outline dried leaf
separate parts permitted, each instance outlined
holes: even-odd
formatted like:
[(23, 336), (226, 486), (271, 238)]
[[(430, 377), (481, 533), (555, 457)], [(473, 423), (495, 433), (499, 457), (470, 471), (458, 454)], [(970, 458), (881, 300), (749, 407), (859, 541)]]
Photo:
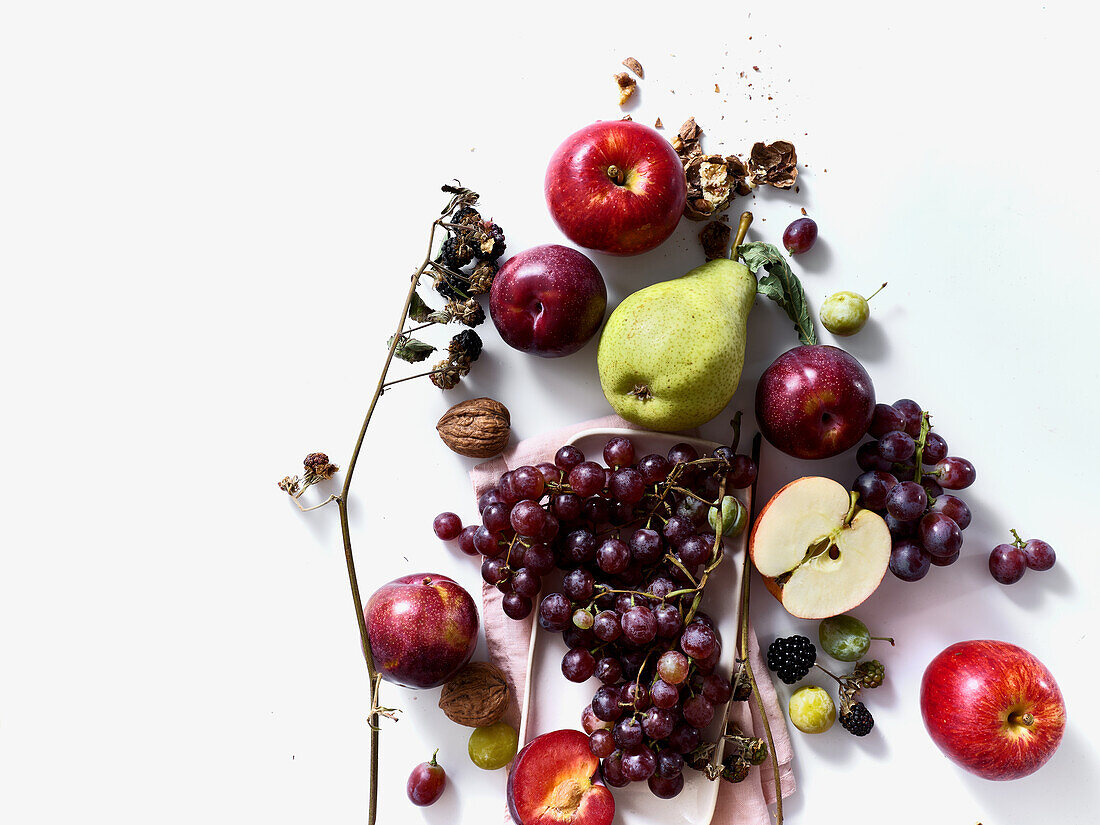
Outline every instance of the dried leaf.
[(416, 291), (414, 292), (409, 307), (408, 317), (413, 321), (419, 323), (426, 323), (429, 314), (433, 311), (423, 300)]
[[(436, 347), (413, 338), (403, 336), (394, 351), (394, 356), (409, 363), (416, 363), (427, 359)], [(387, 346), (391, 346), (393, 341), (393, 335), (387, 340)]]
[(644, 70), (640, 63), (634, 57), (628, 57), (621, 62), (624, 66), (636, 74), (639, 78), (644, 79)]
[(782, 254), (774, 245), (758, 242), (740, 245), (738, 255), (751, 271), (756, 272), (763, 267), (767, 273), (758, 281), (758, 292), (776, 302), (793, 322), (801, 343), (808, 345), (817, 345), (816, 333), (803, 287), (790, 268)]

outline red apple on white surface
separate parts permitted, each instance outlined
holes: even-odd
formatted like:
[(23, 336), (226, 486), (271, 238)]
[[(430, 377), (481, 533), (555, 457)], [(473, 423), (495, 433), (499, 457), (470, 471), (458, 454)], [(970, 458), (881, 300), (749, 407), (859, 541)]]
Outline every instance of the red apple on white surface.
[(566, 139), (553, 154), (547, 169), (544, 185), (546, 201), (555, 223), (570, 240), (582, 247), (620, 256), (640, 254), (655, 248), (672, 234), (684, 210), (686, 202), (686, 182), (682, 164), (671, 144), (653, 128), (631, 121), (599, 121), (580, 130)]
[(931, 738), (946, 756), (962, 768), (989, 780), (1012, 780), (1032, 774), (1048, 761), (1060, 744), (1066, 724), (1065, 701), (1050, 671), (1033, 654), (1014, 644), (990, 640), (971, 640), (953, 644), (936, 656), (925, 670), (920, 689), (921, 714)]
[(521, 750), (513, 763), (507, 784), (507, 797), (510, 815), (517, 825), (610, 825), (614, 817), (615, 805), (611, 792), (598, 778), (599, 759), (590, 752), (587, 735), (575, 730), (560, 730), (538, 736)]
[(385, 680), (407, 687), (428, 688), (443, 684), (456, 674), (471, 658), (476, 646), (479, 623), (476, 605), (470, 594), (452, 579), (438, 574), (422, 573), (401, 577), (380, 587), (369, 599), (364, 609), (369, 641), (376, 668)]
[(750, 557), (763, 578), (766, 587), (793, 616), (808, 619), (821, 619), (844, 613), (861, 604), (880, 585), (888, 566), (891, 550), (891, 538), (884, 520), (874, 512), (853, 507), (851, 493), (838, 482), (822, 477), (804, 477), (790, 483), (776, 493), (759, 513), (749, 540)]
[(792, 349), (777, 358), (765, 371), (756, 386), (756, 415), (761, 432), (771, 444), (787, 454), (804, 459), (822, 459), (837, 455), (858, 443), (868, 431), (876, 402), (874, 388), (870, 376), (857, 359), (839, 348), (827, 345), (804, 345)]
[(489, 300), (490, 315), (503, 340), (515, 349), (545, 357), (558, 357), (576, 352), (595, 334), (603, 320), (607, 302), (606, 285), (596, 265), (581, 252), (564, 246), (551, 244), (533, 247), (510, 258), (501, 268), (494, 279)]

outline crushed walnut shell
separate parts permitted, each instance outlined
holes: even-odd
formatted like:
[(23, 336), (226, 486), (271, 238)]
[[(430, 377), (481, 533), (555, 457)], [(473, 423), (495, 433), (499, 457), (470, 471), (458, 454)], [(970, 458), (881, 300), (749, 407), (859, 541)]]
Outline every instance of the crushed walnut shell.
[(661, 129), (663, 128), (663, 124), (660, 118), (658, 117), (655, 122), (654, 127), (654, 128)]
[(767, 184), (783, 189), (788, 189), (794, 186), (797, 176), (797, 159), (794, 145), (787, 141), (777, 141), (769, 145), (759, 142), (754, 145), (750, 153), (749, 166), (752, 184)]
[(622, 65), (629, 69), (641, 79), (644, 79), (644, 70), (640, 63), (634, 57), (628, 57), (622, 61)]
[(701, 231), (699, 235), (707, 261), (727, 257), (729, 247), (731, 242), (732, 230), (730, 225), (721, 221), (710, 221)]
[(622, 106), (633, 96), (636, 90), (636, 81), (625, 72), (621, 72), (614, 75), (619, 91), (619, 105)]
[(672, 144), (683, 164), (687, 183), (687, 201), (684, 213), (691, 220), (705, 220), (728, 209), (735, 196), (748, 194), (751, 190), (746, 180), (748, 172), (744, 164), (737, 156), (703, 155), (701, 147), (702, 131), (692, 117), (682, 125)]

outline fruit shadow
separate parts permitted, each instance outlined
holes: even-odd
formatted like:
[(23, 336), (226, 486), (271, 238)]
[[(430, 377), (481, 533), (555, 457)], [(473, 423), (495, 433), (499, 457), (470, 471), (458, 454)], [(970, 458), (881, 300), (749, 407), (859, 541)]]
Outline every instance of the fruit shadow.
[(962, 782), (973, 798), (981, 801), (985, 810), (983, 822), (1041, 822), (1062, 821), (1058, 815), (1059, 798), (1072, 799), (1075, 811), (1096, 811), (1100, 804), (1100, 786), (1095, 780), (1100, 769), (1093, 758), (1093, 746), (1079, 730), (1069, 727), (1057, 751), (1048, 763), (1030, 776), (1008, 782), (989, 781), (967, 773), (962, 775)]
[(861, 362), (866, 364), (884, 361), (891, 350), (889, 339), (885, 332), (883, 325), (872, 315), (859, 333), (849, 337), (837, 338), (834, 343), (857, 358)]

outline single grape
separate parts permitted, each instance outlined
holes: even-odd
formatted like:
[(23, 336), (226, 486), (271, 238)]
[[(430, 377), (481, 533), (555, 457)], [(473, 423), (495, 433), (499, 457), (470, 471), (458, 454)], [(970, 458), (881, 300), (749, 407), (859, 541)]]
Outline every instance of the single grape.
[(686, 567), (692, 568), (704, 564), (710, 557), (714, 540), (709, 540), (705, 537), (700, 535), (693, 535), (681, 542), (676, 553)]
[(1011, 544), (1004, 543), (996, 546), (992, 551), (989, 558), (989, 566), (990, 572), (994, 579), (1000, 583), (1006, 585), (1013, 584), (1022, 578), (1027, 569), (1027, 558), (1024, 551)]
[(413, 804), (419, 806), (429, 806), (438, 800), (444, 791), (446, 782), (446, 773), (436, 760), (438, 749), (432, 756), (431, 760), (420, 764), (415, 767), (408, 778), (406, 788), (408, 797)]
[(653, 776), (656, 770), (656, 758), (655, 753), (640, 744), (629, 749), (624, 749), (622, 760), (622, 772), (624, 777), (635, 782), (646, 780)]
[(614, 501), (611, 504), (608, 520), (614, 526), (623, 526), (633, 521), (635, 517), (635, 504), (620, 501)]
[(619, 681), (622, 675), (622, 668), (618, 660), (610, 656), (605, 656), (598, 660), (594, 672), (594, 676), (605, 685), (614, 685)]
[(584, 630), (591, 629), (594, 625), (594, 616), (588, 611), (583, 609), (579, 609), (573, 612), (572, 619), (573, 625), (579, 629)]
[(462, 523), (460, 517), (456, 514), (452, 512), (444, 512), (437, 515), (433, 521), (433, 531), (438, 538), (445, 541), (452, 540), (458, 537), (462, 530)]
[(570, 601), (564, 594), (556, 592), (545, 595), (540, 604), (540, 618), (546, 623), (547, 627), (555, 632), (563, 632), (570, 626), (572, 611)]
[(667, 453), (668, 461), (672, 464), (685, 463), (697, 460), (700, 456), (698, 450), (690, 444), (683, 442), (675, 444)]
[(885, 459), (878, 453), (878, 441), (871, 441), (861, 444), (856, 453), (856, 461), (861, 470), (868, 471), (880, 471), (887, 472), (893, 469), (893, 463)]
[(610, 731), (611, 727), (611, 723), (600, 719), (596, 716), (589, 704), (584, 707), (581, 714), (582, 728), (586, 734), (590, 734), (598, 730), (605, 730)]
[(623, 787), (630, 784), (630, 780), (623, 775), (621, 766), (622, 750), (615, 750), (611, 755), (603, 760), (601, 764), (601, 774), (606, 784), (611, 787)]
[(893, 403), (893, 407), (903, 416), (905, 422), (904, 431), (913, 438), (919, 437), (921, 427), (922, 413), (922, 408), (914, 401), (910, 399), (901, 399)]
[(596, 561), (601, 570), (609, 574), (616, 574), (624, 572), (630, 564), (631, 559), (630, 550), (627, 544), (618, 538), (609, 538), (602, 543), (596, 553)]
[(700, 660), (708, 658), (713, 652), (717, 644), (717, 639), (714, 631), (706, 625), (698, 621), (694, 621), (684, 629), (679, 642), (681, 650), (693, 659)]
[(481, 769), (494, 770), (502, 768), (509, 764), (516, 754), (518, 747), (518, 735), (515, 729), (502, 720), (491, 725), (477, 728), (471, 734), (468, 745), (469, 757)]
[(583, 682), (592, 677), (595, 669), (595, 659), (589, 651), (582, 648), (573, 648), (564, 655), (561, 667), (563, 675), (569, 680), (575, 682)]
[(965, 530), (971, 522), (972, 514), (967, 504), (961, 499), (949, 494), (943, 494), (937, 497), (931, 509), (935, 512), (941, 512), (954, 520), (961, 530)]
[(553, 463), (543, 462), (535, 465), (535, 468), (542, 476), (548, 491), (549, 484), (560, 484), (564, 479), (564, 472)]
[(537, 596), (541, 589), (541, 576), (525, 567), (521, 567), (512, 575), (512, 588), (515, 593), (528, 599), (532, 599)]
[(856, 617), (849, 615), (839, 615), (822, 620), (819, 626), (818, 637), (823, 650), (834, 659), (845, 662), (856, 662), (867, 653), (872, 639), (882, 639), (893, 644), (893, 640), (886, 637), (872, 637), (866, 625)]
[(957, 561), (961, 555), (961, 550), (960, 550), (948, 556), (938, 556), (930, 555), (929, 557), (932, 565), (943, 567), (949, 566)]
[(933, 465), (944, 459), (947, 455), (948, 451), (948, 447), (947, 443), (941, 436), (934, 432), (928, 432), (922, 454), (922, 463), (925, 465)]
[(474, 546), (481, 555), (491, 558), (497, 557), (503, 553), (505, 549), (501, 543), (501, 534), (492, 532), (482, 525), (474, 532), (473, 541)]
[(905, 462), (915, 454), (916, 446), (913, 438), (903, 431), (893, 431), (884, 435), (878, 442), (878, 451), (881, 456), (892, 463)]
[(627, 504), (635, 504), (643, 498), (645, 491), (645, 483), (641, 473), (631, 467), (617, 470), (612, 473), (608, 487), (610, 494), (620, 502)]
[(673, 731), (668, 740), (669, 747), (681, 754), (688, 754), (699, 745), (701, 738), (700, 732), (695, 728), (688, 724), (679, 724)]
[(888, 494), (898, 483), (898, 479), (888, 472), (872, 470), (859, 475), (853, 484), (853, 490), (859, 494), (858, 504), (863, 507), (874, 510), (881, 510), (885, 508)]
[(664, 536), (673, 546), (677, 546), (683, 541), (695, 534), (694, 525), (687, 519), (678, 516), (673, 516), (665, 524), (662, 531)]
[(976, 471), (973, 464), (964, 458), (948, 456), (933, 466), (933, 471), (942, 487), (946, 489), (955, 490), (963, 489), (973, 484), (976, 478)]
[(618, 615), (615, 611), (609, 610), (604, 610), (597, 614), (594, 619), (593, 631), (596, 637), (604, 642), (612, 642), (618, 639), (622, 633), (622, 626)]
[(651, 593), (654, 599), (659, 600), (666, 598), (669, 594), (676, 590), (675, 583), (667, 577), (662, 575), (654, 578), (646, 588), (646, 592)]
[(521, 496), (515, 488), (512, 481), (513, 477), (512, 471), (507, 471), (499, 477), (497, 486), (501, 496), (502, 501), (508, 504), (513, 504), (521, 499)]
[(1028, 568), (1038, 571), (1046, 571), (1055, 565), (1056, 555), (1052, 546), (1042, 539), (1029, 539), (1024, 545), (1023, 550)]
[(554, 454), (554, 464), (561, 468), (563, 472), (567, 473), (583, 461), (585, 454), (571, 444), (567, 444)]
[(808, 252), (814, 245), (818, 236), (818, 228), (816, 223), (813, 219), (806, 217), (797, 219), (788, 225), (782, 236), (783, 246), (791, 256)]
[(646, 712), (642, 720), (643, 733), (652, 740), (661, 740), (670, 735), (675, 725), (675, 720), (672, 714), (666, 709), (651, 706)]
[(610, 503), (607, 499), (597, 496), (586, 498), (582, 505), (582, 518), (594, 525), (601, 525), (609, 521), (610, 515)]
[(926, 551), (934, 557), (949, 557), (959, 552), (963, 541), (961, 529), (951, 518), (941, 512), (929, 512), (921, 520), (918, 527), (918, 534), (920, 542)]
[(599, 545), (595, 535), (590, 530), (582, 529), (570, 532), (565, 539), (564, 556), (576, 564), (586, 564), (595, 560), (597, 551)]
[(788, 703), (788, 712), (792, 722), (796, 728), (805, 733), (812, 734), (823, 733), (831, 728), (836, 718), (836, 707), (829, 693), (819, 686), (804, 686), (797, 689), (791, 696)]
[(657, 620), (653, 613), (648, 607), (637, 605), (624, 612), (621, 621), (624, 636), (631, 642), (637, 645), (646, 645), (656, 637), (657, 629)]
[(887, 496), (886, 507), (889, 514), (902, 521), (910, 521), (919, 518), (925, 511), (927, 504), (927, 494), (920, 485), (912, 481), (900, 482)]
[(577, 495), (573, 493), (565, 493), (554, 496), (552, 504), (553, 511), (559, 520), (567, 522), (575, 521), (581, 516), (583, 500)]
[(730, 701), (732, 690), (728, 681), (720, 675), (712, 673), (704, 678), (702, 688), (702, 695), (715, 706), (723, 705)]
[(481, 567), (481, 572), (483, 580), (489, 584), (495, 586), (502, 582), (507, 581), (509, 577), (509, 573), (503, 559), (499, 558), (484, 558)]
[(504, 595), (502, 602), (502, 610), (508, 617), (514, 620), (521, 620), (529, 616), (533, 608), (533, 600), (516, 592), (511, 592)]
[(655, 707), (665, 709), (670, 709), (676, 706), (679, 702), (679, 692), (678, 688), (660, 678), (656, 678), (650, 686), (650, 700)]
[(684, 654), (674, 650), (669, 650), (662, 654), (657, 661), (657, 674), (662, 680), (671, 685), (678, 685), (686, 680), (689, 672), (689, 661)]
[(693, 663), (697, 673), (704, 676), (711, 674), (717, 666), (721, 653), (721, 645), (716, 642), (712, 653), (708, 656), (702, 659), (696, 659)]
[(569, 625), (562, 633), (562, 640), (567, 647), (572, 648), (581, 648), (590, 650), (596, 646), (596, 637), (591, 629), (581, 629), (572, 624), (571, 617)]
[(696, 728), (701, 729), (709, 725), (714, 716), (714, 706), (701, 694), (690, 698), (683, 703), (683, 717), (686, 722)]
[(621, 690), (621, 702), (629, 708), (633, 708), (636, 712), (643, 712), (650, 708), (650, 698), (648, 688), (638, 680), (635, 680), (626, 684)]
[(595, 593), (595, 579), (591, 572), (584, 568), (577, 568), (570, 571), (563, 577), (562, 590), (569, 599), (575, 602), (588, 602)]
[(727, 475), (727, 490), (747, 489), (755, 482), (758, 472), (757, 466), (750, 456), (738, 453), (731, 462), (731, 468)]
[(608, 467), (615, 469), (621, 467), (626, 467), (634, 464), (635, 448), (633, 443), (628, 437), (616, 436), (608, 440), (603, 449), (604, 460)]
[(553, 550), (546, 543), (535, 543), (524, 549), (522, 556), (522, 566), (532, 573), (541, 577), (554, 569), (555, 563)]
[(481, 494), (478, 499), (478, 508), (479, 514), (484, 512), (485, 508), (490, 504), (502, 501), (504, 500), (498, 489), (494, 487)]
[(877, 403), (874, 409), (871, 423), (868, 430), (868, 434), (877, 439), (892, 431), (904, 430), (906, 421), (904, 416), (895, 407), (881, 403)]
[(619, 703), (619, 691), (611, 686), (604, 685), (596, 690), (591, 705), (593, 712), (599, 719), (610, 722), (614, 722), (622, 716), (623, 710)]
[(629, 546), (633, 563), (637, 565), (647, 567), (656, 563), (661, 557), (663, 553), (663, 544), (659, 533), (654, 530), (642, 527), (634, 532), (629, 541)]
[(647, 485), (652, 485), (664, 481), (667, 477), (670, 467), (668, 460), (663, 456), (656, 454), (650, 454), (645, 456), (638, 462), (637, 467)]
[[(708, 522), (710, 526), (716, 533), (720, 530), (722, 535), (728, 537), (737, 537), (745, 530), (748, 520), (748, 511), (744, 504), (734, 496), (724, 495), (719, 506), (711, 507), (708, 512)], [(704, 561), (709, 557), (710, 548), (708, 545), (708, 554)]]
[(666, 778), (673, 778), (680, 775), (684, 766), (684, 760), (682, 755), (669, 747), (665, 747), (657, 752), (657, 774)]
[(512, 528), (521, 535), (532, 537), (539, 535), (546, 525), (547, 513), (539, 504), (532, 500), (524, 499), (519, 502), (513, 507), (509, 518)]
[(489, 505), (482, 513), (482, 522), (486, 529), (495, 533), (500, 533), (511, 527), (510, 516), (514, 506), (500, 502)]
[(889, 568), (894, 575), (903, 581), (912, 582), (923, 578), (928, 572), (931, 562), (931, 556), (923, 550), (919, 544), (907, 538), (896, 539), (893, 544), (889, 564)]
[(667, 777), (654, 773), (647, 781), (648, 786), (652, 794), (657, 797), (663, 799), (670, 799), (676, 797), (683, 789), (685, 781), (682, 772), (671, 777)]
[(474, 543), (474, 536), (481, 527), (477, 525), (469, 525), (463, 528), (459, 536), (459, 548), (461, 552), (467, 555), (477, 555), (478, 551)]
[(599, 758), (607, 758), (615, 749), (615, 743), (612, 735), (610, 731), (602, 729), (598, 729), (589, 733), (589, 747), (592, 754)]
[(683, 626), (681, 611), (676, 607), (670, 604), (663, 604), (654, 608), (653, 612), (657, 622), (657, 635), (663, 638), (674, 638), (679, 634)]
[(919, 520), (901, 520), (896, 518), (888, 512), (884, 515), (884, 520), (893, 539), (909, 538), (915, 535)]
[(542, 496), (545, 488), (545, 481), (543, 475), (536, 468), (529, 465), (524, 465), (512, 471), (512, 486), (522, 499), (536, 501)]
[(547, 510), (543, 509), (544, 515), (542, 528), (533, 538), (543, 542), (550, 542), (555, 538), (559, 531), (560, 527), (560, 523), (556, 517)]
[(612, 733), (615, 743), (624, 750), (642, 745), (644, 735), (640, 720), (632, 716), (625, 716), (616, 722), (612, 729)]
[(584, 498), (596, 495), (603, 489), (606, 477), (604, 468), (594, 462), (585, 461), (570, 469), (568, 480), (573, 492)]

